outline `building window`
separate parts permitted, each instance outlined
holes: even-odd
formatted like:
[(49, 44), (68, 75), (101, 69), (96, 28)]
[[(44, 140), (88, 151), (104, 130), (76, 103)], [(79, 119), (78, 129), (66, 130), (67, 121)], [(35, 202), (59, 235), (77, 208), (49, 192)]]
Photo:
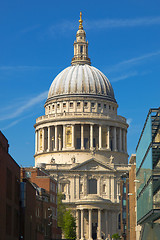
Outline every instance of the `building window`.
[(80, 53), (83, 53), (83, 46), (81, 44), (80, 49)]
[(106, 191), (106, 186), (107, 185), (103, 184), (103, 193), (107, 192)]
[(52, 109), (53, 111), (55, 107), (53, 106), (55, 105), (52, 105)]
[(80, 102), (77, 102), (77, 107), (80, 107)]
[(58, 102), (57, 104), (57, 109), (59, 109), (60, 108), (60, 104)]
[(104, 104), (104, 108), (106, 109), (106, 104)]
[(73, 102), (70, 102), (70, 107), (73, 108)]
[(83, 193), (83, 184), (80, 184), (80, 193)]
[(111, 109), (111, 106), (109, 104), (109, 109)]
[(97, 180), (95, 179), (89, 179), (88, 184), (88, 194), (97, 194)]
[(86, 102), (84, 102), (84, 107), (87, 107), (88, 103)]
[(66, 103), (63, 103), (63, 108), (66, 108)]
[(101, 108), (101, 103), (98, 103), (98, 108)]
[(126, 206), (126, 201), (127, 200), (123, 199), (123, 206)]
[(61, 185), (61, 190), (63, 194), (65, 191), (65, 185), (67, 184), (63, 183)]
[(92, 109), (94, 106), (95, 108), (95, 103), (93, 101), (91, 104)]

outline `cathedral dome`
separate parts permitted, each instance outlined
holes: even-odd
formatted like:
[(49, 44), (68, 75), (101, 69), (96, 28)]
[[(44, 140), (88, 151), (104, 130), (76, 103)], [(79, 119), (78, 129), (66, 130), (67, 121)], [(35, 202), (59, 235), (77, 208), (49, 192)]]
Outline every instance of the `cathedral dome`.
[(68, 67), (58, 74), (57, 76), (53, 81), (49, 90), (48, 96), (48, 100), (50, 100), (59, 97), (66, 97), (67, 95), (84, 96), (88, 96), (101, 97), (106, 99), (112, 101), (116, 102), (113, 89), (108, 79), (107, 78), (101, 71), (94, 67), (87, 64), (77, 64)]
[(49, 90), (47, 102), (54, 99), (59, 98), (76, 96), (77, 97), (81, 96), (83, 97), (87, 97), (102, 98), (116, 103), (113, 89), (109, 81), (105, 75), (99, 70), (91, 65), (90, 57), (89, 59), (88, 54), (88, 41), (86, 41), (86, 34), (83, 28), (82, 23), (83, 22), (82, 18), (82, 14), (80, 12), (79, 28), (76, 35), (76, 39), (74, 42), (74, 56), (72, 59), (71, 65), (58, 74), (56, 78), (53, 81)]

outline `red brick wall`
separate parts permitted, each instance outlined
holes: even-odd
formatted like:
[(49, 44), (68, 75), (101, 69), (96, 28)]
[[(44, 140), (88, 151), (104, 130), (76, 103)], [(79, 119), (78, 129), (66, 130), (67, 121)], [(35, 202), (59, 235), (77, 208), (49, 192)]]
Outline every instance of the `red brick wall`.
[(1, 132), (0, 133), (0, 240), (4, 240), (11, 239), (18, 240), (19, 224), (18, 225), (19, 217), (19, 193), (20, 173), (20, 168), (16, 162), (14, 160), (8, 153), (8, 142)]

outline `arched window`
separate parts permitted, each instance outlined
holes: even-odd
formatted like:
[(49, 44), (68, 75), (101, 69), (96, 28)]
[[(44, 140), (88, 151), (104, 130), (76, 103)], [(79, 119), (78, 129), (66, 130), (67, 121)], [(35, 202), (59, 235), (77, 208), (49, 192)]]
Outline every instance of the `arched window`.
[(95, 179), (89, 179), (88, 182), (88, 194), (97, 194), (97, 180)]

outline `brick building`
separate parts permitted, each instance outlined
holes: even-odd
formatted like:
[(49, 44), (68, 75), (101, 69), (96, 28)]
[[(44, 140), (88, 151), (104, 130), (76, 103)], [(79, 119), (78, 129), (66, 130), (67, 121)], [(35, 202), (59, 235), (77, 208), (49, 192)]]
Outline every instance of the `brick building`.
[(13, 158), (10, 155), (8, 151), (9, 148), (8, 141), (2, 133), (0, 130), (0, 240), (10, 240), (10, 239), (14, 240), (18, 240), (19, 238), (19, 214), (20, 208), (19, 204), (20, 194), (19, 188), (20, 184), (20, 168)]
[(57, 226), (57, 183), (47, 172), (42, 169), (36, 168), (26, 168), (22, 170), (25, 171), (25, 178), (29, 180), (32, 183), (36, 190), (36, 208), (35, 212), (36, 216), (36, 233), (38, 238), (36, 239), (53, 239), (60, 238), (60, 231)]

